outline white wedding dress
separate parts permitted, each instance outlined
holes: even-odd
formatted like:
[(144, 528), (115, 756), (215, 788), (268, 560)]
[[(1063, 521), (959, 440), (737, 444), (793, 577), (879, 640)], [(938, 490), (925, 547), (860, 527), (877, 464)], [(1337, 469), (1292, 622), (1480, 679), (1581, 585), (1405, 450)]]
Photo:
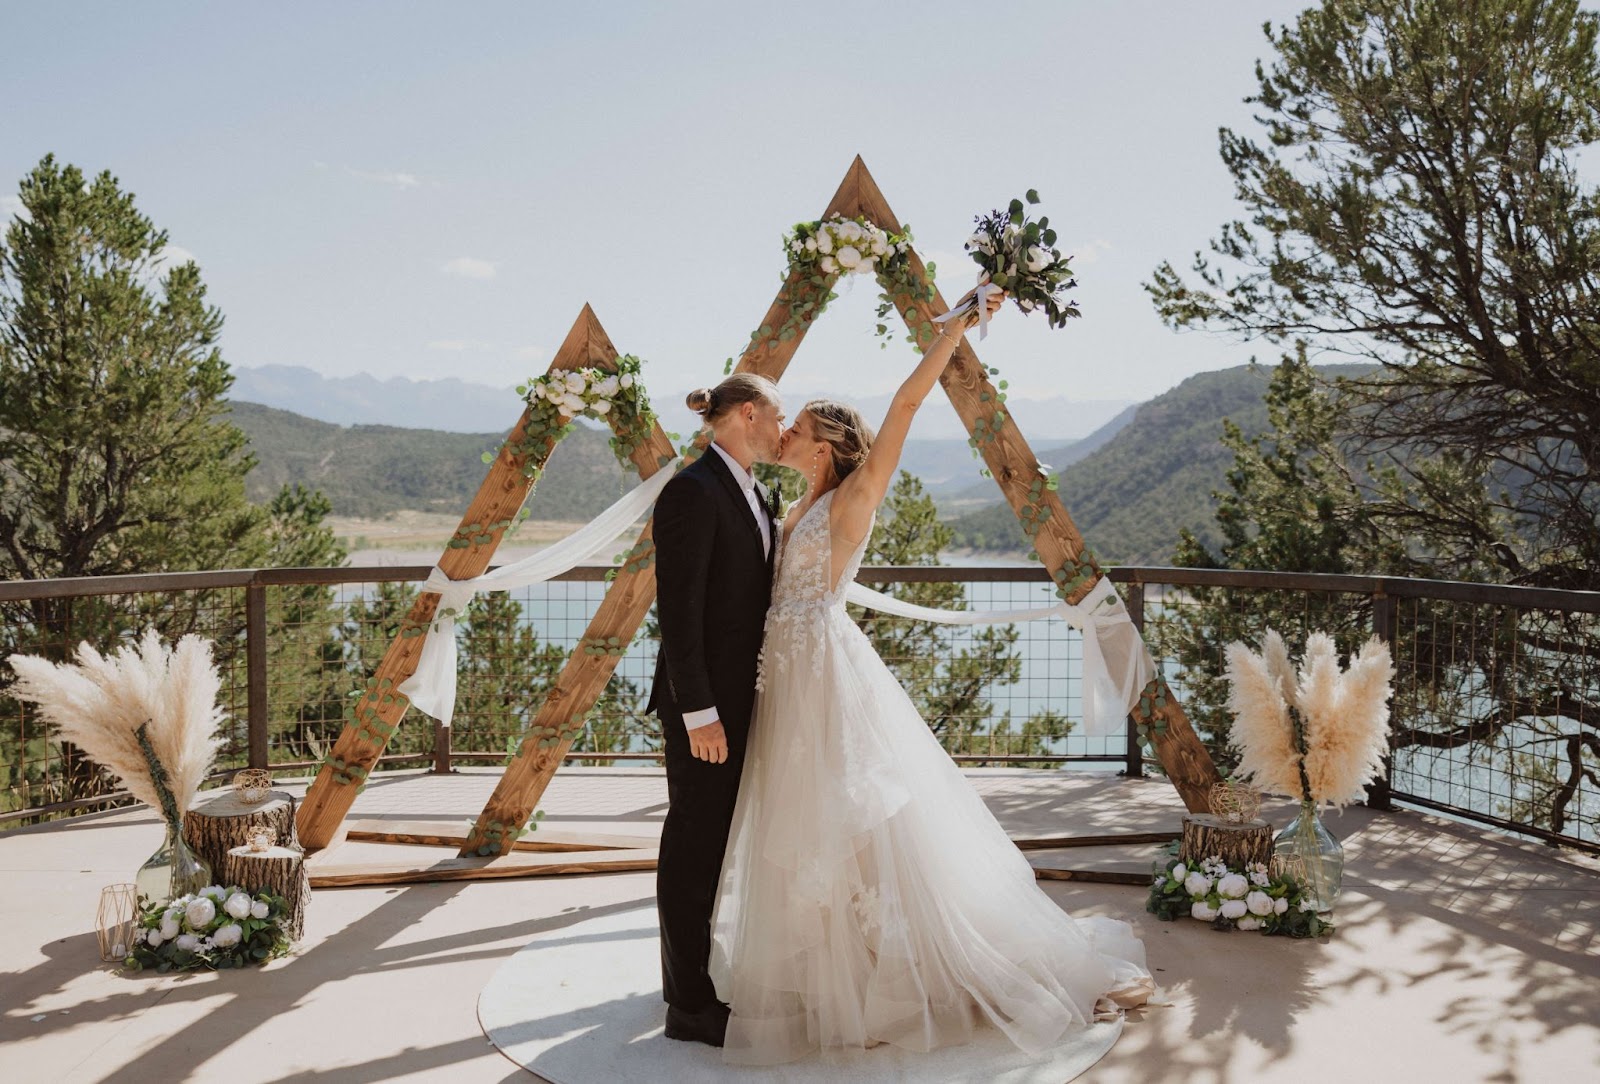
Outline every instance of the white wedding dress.
[(845, 611), (842, 587), (853, 580), (866, 545), (859, 546), (834, 578), (828, 512), (832, 492), (816, 501), (781, 544), (748, 748), (713, 921), (711, 976), (732, 1010), (723, 1057), (738, 1064), (781, 1064), (820, 1049), (890, 1043), (919, 1052), (963, 1042), (985, 1023), (1001, 1029), (1025, 1052), (1041, 1052), (1075, 1029), (1147, 1000), (1155, 991), (1141, 944), (1124, 921), (1070, 918), (1037, 885), (1030, 866), (937, 741), (899, 683)]

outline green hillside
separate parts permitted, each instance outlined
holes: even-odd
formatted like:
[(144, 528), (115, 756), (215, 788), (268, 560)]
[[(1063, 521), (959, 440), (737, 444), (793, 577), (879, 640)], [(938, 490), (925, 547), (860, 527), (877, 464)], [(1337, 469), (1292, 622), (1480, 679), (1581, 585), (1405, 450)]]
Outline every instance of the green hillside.
[[(297, 482), (326, 492), (336, 515), (374, 517), (404, 509), (460, 514), (465, 509), (486, 474), (480, 455), (499, 447), (505, 433), (465, 434), (374, 425), (342, 426), (251, 403), (232, 402), (231, 419), (248, 434), (258, 464), (247, 479), (248, 496), (257, 502), (268, 500), (283, 484)], [(609, 432), (580, 426), (558, 446), (538, 486), (538, 498), (529, 504), (534, 519), (580, 521), (592, 518), (638, 482), (635, 475), (623, 471), (609, 447)]]
[[(1197, 375), (1138, 407), (1134, 418), (1098, 451), (1060, 470), (1060, 497), (1094, 553), (1109, 564), (1168, 564), (1182, 528), (1187, 526), (1209, 545), (1217, 545), (1212, 492), (1223, 488), (1233, 455), (1220, 443), (1223, 419), (1231, 419), (1249, 433), (1261, 433), (1268, 423), (1264, 399), (1272, 370), (1246, 366)], [(1002, 503), (953, 517), (957, 545), (998, 553), (1026, 553), (1030, 548), (1011, 509)], [(1325, 371), (1356, 372), (1363, 367), (1338, 365)]]

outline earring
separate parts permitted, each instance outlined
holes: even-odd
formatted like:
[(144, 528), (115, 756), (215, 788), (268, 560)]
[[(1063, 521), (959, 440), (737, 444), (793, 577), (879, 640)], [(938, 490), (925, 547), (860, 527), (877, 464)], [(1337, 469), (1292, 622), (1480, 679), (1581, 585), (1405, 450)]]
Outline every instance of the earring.
[(819, 484), (819, 478), (821, 449), (819, 449), (814, 454), (810, 473), (811, 477), (811, 488), (814, 493)]

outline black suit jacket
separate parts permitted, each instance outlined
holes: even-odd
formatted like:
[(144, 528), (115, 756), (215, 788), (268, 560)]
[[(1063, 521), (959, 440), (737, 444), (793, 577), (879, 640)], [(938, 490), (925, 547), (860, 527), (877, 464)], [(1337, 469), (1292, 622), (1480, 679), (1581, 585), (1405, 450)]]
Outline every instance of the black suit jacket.
[[(709, 447), (696, 462), (681, 471), (664, 488), (655, 506), (653, 534), (655, 545), (661, 643), (652, 693), (646, 709), (681, 726), (682, 713), (716, 706), (725, 726), (746, 727), (753, 707), (756, 668), (771, 592), (772, 556), (764, 553), (760, 531), (745, 495), (720, 455)], [(775, 511), (770, 503), (761, 501), (776, 553)]]

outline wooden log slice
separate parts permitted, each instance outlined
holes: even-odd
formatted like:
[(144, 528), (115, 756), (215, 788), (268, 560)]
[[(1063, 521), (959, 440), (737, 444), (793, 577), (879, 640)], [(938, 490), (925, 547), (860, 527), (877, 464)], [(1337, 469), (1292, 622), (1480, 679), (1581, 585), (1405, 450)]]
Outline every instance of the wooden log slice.
[(302, 852), (296, 848), (277, 846), (261, 852), (252, 851), (248, 846), (239, 846), (226, 851), (221, 880), (223, 884), (238, 886), (253, 894), (268, 891), (289, 901), (285, 924), (292, 940), (299, 940), (303, 932), (304, 915), (310, 896), (310, 886)]
[(190, 848), (210, 865), (214, 880), (225, 885), (224, 866), (230, 849), (249, 843), (250, 832), (263, 828), (272, 830), (277, 845), (298, 846), (294, 818), (294, 802), (291, 795), (283, 791), (270, 791), (263, 801), (252, 804), (241, 801), (232, 789), (216, 791), (184, 816), (183, 836)]
[(1197, 862), (1205, 858), (1218, 857), (1231, 869), (1242, 870), (1250, 863), (1269, 864), (1272, 856), (1274, 835), (1272, 824), (1259, 819), (1241, 823), (1230, 822), (1212, 814), (1193, 814), (1183, 818), (1179, 858), (1186, 863)]

